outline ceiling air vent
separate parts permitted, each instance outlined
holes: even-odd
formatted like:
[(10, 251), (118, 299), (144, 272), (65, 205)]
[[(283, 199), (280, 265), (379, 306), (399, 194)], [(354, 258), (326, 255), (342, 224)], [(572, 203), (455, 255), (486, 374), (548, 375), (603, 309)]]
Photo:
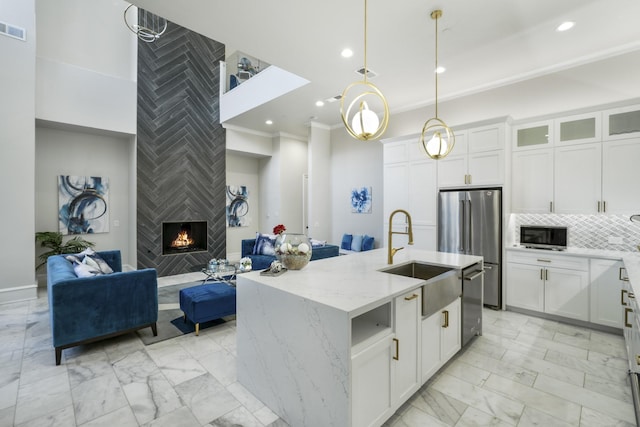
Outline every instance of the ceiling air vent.
[(9, 24), (0, 21), (0, 34), (21, 40), (26, 42), (26, 29), (19, 27)]
[(330, 103), (332, 103), (338, 101), (343, 97), (341, 96), (343, 95), (339, 94), (332, 97), (326, 99), (325, 102)]
[[(377, 73), (370, 69), (367, 69), (367, 73), (366, 77), (369, 78), (373, 78), (377, 76)], [(364, 76), (365, 72), (365, 68), (363, 66), (355, 71), (358, 74), (362, 76)]]

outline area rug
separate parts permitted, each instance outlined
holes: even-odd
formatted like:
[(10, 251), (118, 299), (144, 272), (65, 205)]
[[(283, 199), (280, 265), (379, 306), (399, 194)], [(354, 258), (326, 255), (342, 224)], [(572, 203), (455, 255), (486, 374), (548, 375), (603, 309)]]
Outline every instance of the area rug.
[[(162, 287), (158, 288), (158, 303), (159, 307), (157, 327), (158, 335), (154, 337), (150, 327), (135, 331), (145, 345), (148, 345), (167, 340), (181, 335), (195, 332), (195, 324), (188, 320), (185, 322), (183, 313), (179, 307), (179, 291), (184, 288), (201, 285), (202, 281), (181, 284)], [(227, 321), (235, 318), (235, 316), (222, 318), (200, 324), (200, 332), (204, 329), (223, 324)]]

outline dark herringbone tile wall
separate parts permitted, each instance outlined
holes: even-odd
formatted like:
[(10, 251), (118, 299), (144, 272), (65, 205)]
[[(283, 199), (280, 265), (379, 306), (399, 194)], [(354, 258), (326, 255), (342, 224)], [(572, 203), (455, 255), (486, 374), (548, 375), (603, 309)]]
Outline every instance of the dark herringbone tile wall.
[[(159, 277), (192, 271), (212, 258), (224, 258), (226, 251), (225, 198), (225, 132), (219, 122), (219, 62), (224, 60), (226, 46), (170, 22), (166, 33), (154, 43), (138, 42), (137, 167), (137, 250), (138, 268), (152, 267), (157, 269)], [(162, 256), (162, 222), (208, 221), (208, 251), (204, 252)]]

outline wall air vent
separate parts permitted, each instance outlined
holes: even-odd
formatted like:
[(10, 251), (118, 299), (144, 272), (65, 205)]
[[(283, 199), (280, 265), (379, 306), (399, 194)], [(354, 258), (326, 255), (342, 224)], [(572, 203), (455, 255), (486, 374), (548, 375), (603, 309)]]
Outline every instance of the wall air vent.
[[(367, 69), (367, 73), (366, 77), (369, 78), (373, 78), (377, 76), (377, 73), (370, 69)], [(364, 76), (365, 72), (365, 68), (363, 66), (355, 71), (358, 74), (362, 76)]]
[(0, 34), (21, 40), (26, 42), (26, 29), (19, 27), (0, 21)]
[(341, 96), (343, 95), (339, 94), (332, 97), (326, 99), (325, 102), (330, 103), (332, 103), (338, 101), (343, 97)]

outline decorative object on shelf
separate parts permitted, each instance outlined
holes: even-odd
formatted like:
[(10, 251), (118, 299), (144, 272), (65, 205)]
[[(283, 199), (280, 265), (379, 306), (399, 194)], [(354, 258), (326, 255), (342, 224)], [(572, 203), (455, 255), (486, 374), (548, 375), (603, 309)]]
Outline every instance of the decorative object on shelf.
[[(372, 72), (367, 66), (367, 0), (364, 0), (364, 66), (362, 70), (363, 80), (350, 84), (343, 92), (341, 96), (341, 117), (346, 129), (351, 136), (359, 140), (365, 141), (377, 139), (383, 135), (387, 128), (389, 119), (389, 110), (387, 102), (384, 96), (378, 88), (367, 81), (367, 75)], [(376, 112), (377, 109), (383, 109), (382, 119), (380, 120)], [(345, 100), (352, 96), (353, 96), (345, 112)]]
[(167, 28), (167, 20), (144, 10), (137, 8), (137, 24), (132, 24), (129, 22), (127, 14), (130, 8), (135, 7), (132, 3), (124, 10), (124, 21), (127, 27), (142, 41), (149, 43), (154, 42), (162, 36)]
[(439, 72), (438, 65), (438, 20), (442, 15), (442, 10), (435, 10), (431, 12), (431, 18), (435, 20), (435, 68), (434, 72), (435, 78), (435, 117), (428, 119), (424, 124), (420, 138), (420, 142), (426, 154), (431, 158), (437, 160), (446, 157), (451, 151), (455, 144), (455, 136), (453, 132), (438, 116), (438, 76)]
[(305, 267), (311, 259), (312, 249), (309, 239), (306, 235), (294, 233), (281, 233), (276, 236), (275, 253), (277, 258), (288, 270), (299, 270)]
[(353, 188), (351, 191), (351, 213), (372, 213), (372, 187), (362, 187), (360, 188)]

